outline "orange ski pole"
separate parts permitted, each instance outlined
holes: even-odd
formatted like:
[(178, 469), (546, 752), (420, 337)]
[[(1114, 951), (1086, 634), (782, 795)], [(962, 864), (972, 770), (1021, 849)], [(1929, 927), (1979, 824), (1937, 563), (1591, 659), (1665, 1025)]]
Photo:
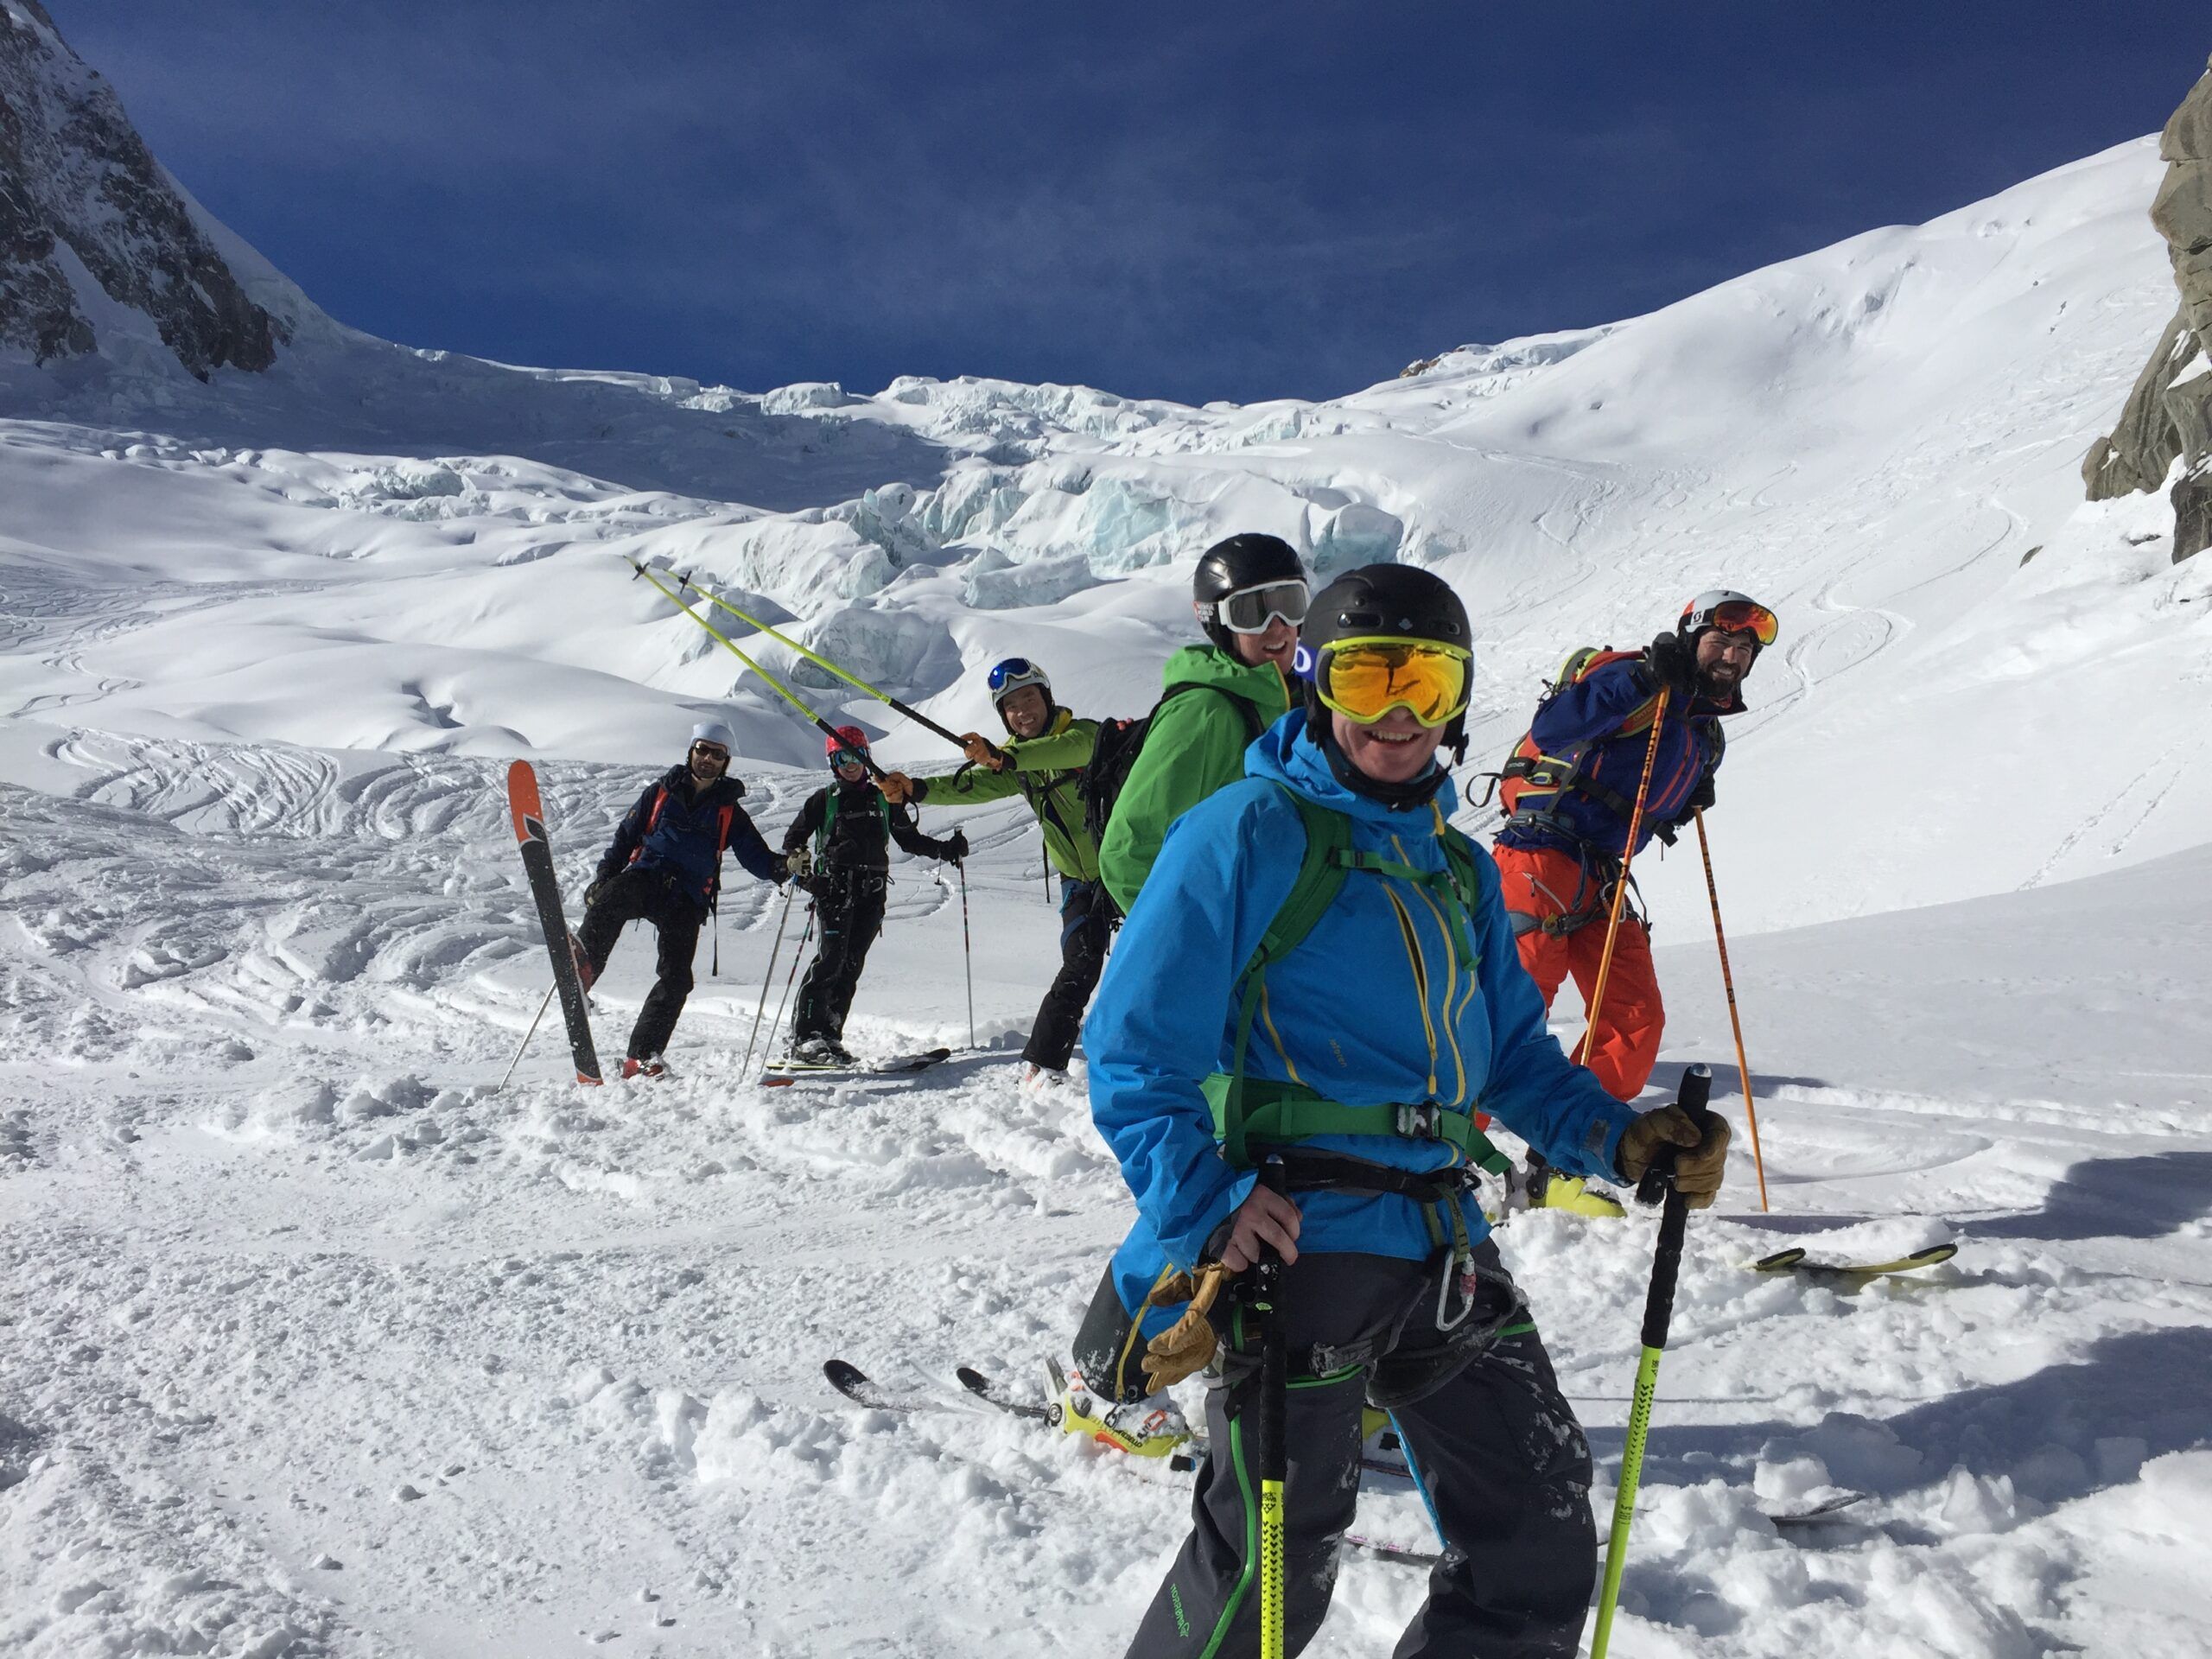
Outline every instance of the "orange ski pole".
[(1702, 807), (1695, 812), (1697, 831), (1715, 929), (1716, 938), (1727, 1003), (1734, 1034), (1745, 1110), (1753, 1146), (1763, 1213), (1770, 1209), (1757, 1121), (1740, 1020), (1726, 944), (1708, 843), (1702, 817)]
[(1628, 885), (1630, 867), (1639, 836), (1661, 731), (1671, 692), (1663, 687), (1658, 694), (1620, 868), (1609, 915), (1606, 937), (1597, 980), (1591, 996), (1585, 1033), (1577, 1050), (1583, 1065), (1594, 1054), (1597, 1033)]

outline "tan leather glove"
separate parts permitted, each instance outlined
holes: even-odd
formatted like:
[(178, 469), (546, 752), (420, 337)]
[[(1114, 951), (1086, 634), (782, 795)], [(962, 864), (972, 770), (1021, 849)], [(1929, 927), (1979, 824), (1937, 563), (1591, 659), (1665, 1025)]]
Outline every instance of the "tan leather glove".
[(1662, 1147), (1677, 1147), (1673, 1183), (1692, 1209), (1708, 1208), (1722, 1186), (1730, 1135), (1728, 1122), (1717, 1114), (1708, 1114), (1703, 1135), (1681, 1104), (1671, 1104), (1641, 1114), (1624, 1132), (1617, 1153), (1617, 1163), (1623, 1179), (1632, 1185), (1639, 1182)]
[(994, 772), (1002, 771), (1009, 759), (1003, 752), (980, 734), (971, 733), (963, 734), (961, 741), (963, 749), (969, 761)]
[(1166, 1306), (1187, 1300), (1189, 1306), (1177, 1324), (1149, 1341), (1141, 1367), (1154, 1393), (1197, 1374), (1211, 1362), (1219, 1340), (1208, 1315), (1230, 1274), (1224, 1265), (1217, 1262), (1203, 1264), (1195, 1277), (1179, 1274), (1158, 1287), (1149, 1300)]
[(903, 804), (915, 795), (912, 779), (901, 772), (893, 771), (887, 773), (879, 781), (879, 787), (888, 801), (894, 804)]

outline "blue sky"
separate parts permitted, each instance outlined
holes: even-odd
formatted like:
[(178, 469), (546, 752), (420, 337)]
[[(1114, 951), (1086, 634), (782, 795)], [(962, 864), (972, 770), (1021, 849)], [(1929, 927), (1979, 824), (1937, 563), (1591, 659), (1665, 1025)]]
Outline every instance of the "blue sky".
[(2161, 124), (2212, 52), (2207, 5), (2137, 0), (2110, 13), (2074, 3), (1490, 3), (1490, 0), (1180, 4), (690, 3), (582, 0), (48, 0), (63, 35), (114, 83), (150, 146), (196, 195), (343, 321), (389, 338), (519, 362), (684, 374), (753, 390), (810, 378), (871, 391), (900, 372), (1087, 382), (1132, 395), (1243, 400), (1348, 391), (1452, 345), (1616, 320), (1874, 226), (1923, 219)]

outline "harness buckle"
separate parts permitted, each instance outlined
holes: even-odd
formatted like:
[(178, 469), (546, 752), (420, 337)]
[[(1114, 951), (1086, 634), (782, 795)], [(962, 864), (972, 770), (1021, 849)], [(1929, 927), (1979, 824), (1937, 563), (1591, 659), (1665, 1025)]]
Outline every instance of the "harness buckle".
[(1426, 1102), (1417, 1104), (1400, 1104), (1397, 1109), (1397, 1133), (1402, 1136), (1427, 1140), (1440, 1139), (1441, 1109), (1436, 1102)]

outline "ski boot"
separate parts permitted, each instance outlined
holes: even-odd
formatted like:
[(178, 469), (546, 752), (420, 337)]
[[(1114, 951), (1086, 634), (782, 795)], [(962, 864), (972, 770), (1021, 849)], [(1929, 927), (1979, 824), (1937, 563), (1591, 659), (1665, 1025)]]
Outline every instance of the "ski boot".
[(1034, 1098), (1048, 1095), (1057, 1088), (1069, 1084), (1069, 1075), (1065, 1071), (1045, 1067), (1033, 1063), (1027, 1065), (1018, 1087), (1020, 1094), (1027, 1097)]
[(1065, 1432), (1077, 1434), (1134, 1456), (1156, 1459), (1173, 1456), (1194, 1437), (1185, 1418), (1165, 1390), (1138, 1401), (1114, 1406), (1096, 1399), (1085, 1387), (1080, 1371), (1071, 1368), (1063, 1373), (1055, 1362), (1046, 1360), (1048, 1391), (1056, 1396), (1048, 1418)]
[(669, 1075), (664, 1061), (659, 1055), (643, 1058), (627, 1057), (621, 1063), (620, 1076), (625, 1080), (644, 1079), (650, 1080), (662, 1080)]
[(1592, 1188), (1585, 1179), (1567, 1176), (1553, 1168), (1533, 1150), (1527, 1154), (1528, 1208), (1553, 1210), (1590, 1217), (1618, 1218), (1626, 1214), (1623, 1204), (1603, 1188)]

